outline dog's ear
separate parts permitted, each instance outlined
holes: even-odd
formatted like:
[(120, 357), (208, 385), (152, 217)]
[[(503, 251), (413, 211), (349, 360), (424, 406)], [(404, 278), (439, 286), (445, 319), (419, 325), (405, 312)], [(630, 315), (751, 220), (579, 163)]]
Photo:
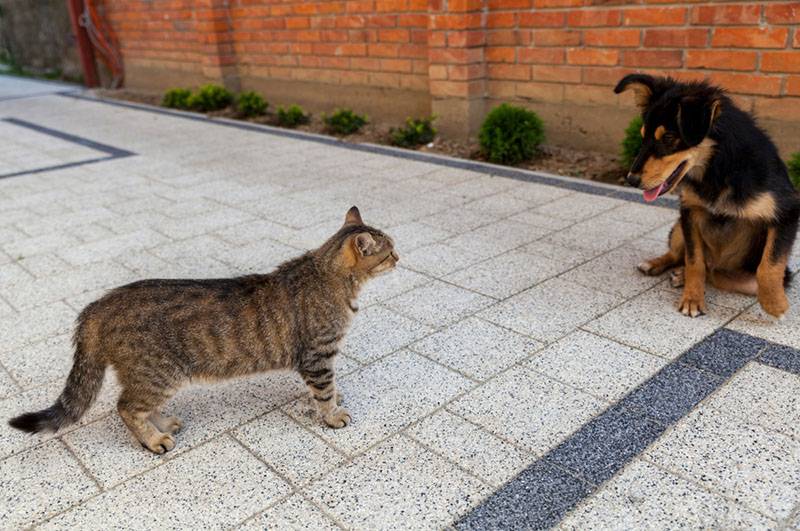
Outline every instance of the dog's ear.
[(702, 142), (709, 132), (720, 111), (720, 100), (717, 98), (706, 98), (693, 96), (689, 96), (681, 100), (678, 106), (677, 121), (681, 136), (685, 143), (691, 146), (694, 146)]
[(641, 108), (645, 108), (649, 103), (655, 91), (657, 82), (653, 76), (642, 74), (630, 74), (620, 80), (614, 89), (614, 93), (618, 94), (631, 89), (634, 93), (636, 103)]

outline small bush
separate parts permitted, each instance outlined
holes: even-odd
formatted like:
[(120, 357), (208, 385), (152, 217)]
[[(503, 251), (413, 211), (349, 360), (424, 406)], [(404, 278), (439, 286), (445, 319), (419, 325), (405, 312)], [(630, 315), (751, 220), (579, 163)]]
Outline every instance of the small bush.
[(295, 127), (298, 125), (309, 123), (310, 118), (299, 105), (292, 105), (287, 108), (281, 107), (278, 108), (277, 115), (278, 121), (281, 126), (288, 127)]
[(356, 132), (368, 122), (367, 116), (355, 114), (352, 110), (344, 108), (342, 109), (337, 109), (329, 116), (323, 115), (323, 120), (330, 132), (341, 135), (348, 135)]
[(210, 84), (201, 87), (197, 93), (192, 95), (188, 101), (190, 107), (196, 110), (206, 112), (220, 110), (229, 106), (233, 102), (233, 97), (232, 93), (222, 86)]
[(433, 141), (437, 131), (434, 127), (433, 123), (436, 117), (432, 115), (433, 116), (416, 119), (408, 118), (404, 127), (391, 130), (391, 142), (395, 145), (402, 147), (410, 148), (429, 143)]
[(536, 113), (521, 107), (509, 105), (504, 103), (492, 110), (485, 119), (480, 129), (479, 136), (480, 145), (483, 153), (491, 162), (512, 165), (531, 158), (545, 138), (543, 122)]
[(243, 92), (236, 98), (236, 108), (238, 112), (247, 117), (259, 116), (265, 114), (268, 104), (261, 95), (255, 92)]
[(170, 108), (183, 109), (188, 109), (190, 106), (190, 99), (192, 95), (191, 90), (183, 88), (174, 88), (167, 91), (164, 95), (162, 101), (162, 106)]
[(641, 116), (637, 116), (630, 121), (628, 126), (625, 130), (625, 135), (621, 143), (621, 151), (620, 155), (622, 164), (626, 170), (632, 166), (642, 146), (642, 141), (641, 130), (643, 123)]
[(787, 164), (790, 179), (796, 188), (800, 189), (800, 152), (796, 152), (791, 155), (789, 160)]

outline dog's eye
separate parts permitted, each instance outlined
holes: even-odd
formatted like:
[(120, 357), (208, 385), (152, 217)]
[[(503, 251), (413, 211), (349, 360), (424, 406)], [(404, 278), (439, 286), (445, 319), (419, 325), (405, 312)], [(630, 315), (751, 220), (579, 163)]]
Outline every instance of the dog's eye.
[(665, 132), (661, 138), (661, 141), (666, 144), (672, 144), (676, 142), (677, 138), (675, 134), (671, 132)]

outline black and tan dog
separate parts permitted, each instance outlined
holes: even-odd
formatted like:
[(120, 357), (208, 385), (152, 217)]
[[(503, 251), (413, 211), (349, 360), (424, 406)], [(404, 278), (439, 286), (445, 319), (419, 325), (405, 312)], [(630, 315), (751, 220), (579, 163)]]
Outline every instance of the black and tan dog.
[(718, 288), (757, 296), (761, 307), (772, 316), (781, 319), (790, 307), (784, 290), (791, 276), (787, 264), (797, 232), (800, 215), (800, 196), (793, 186), (775, 145), (749, 114), (741, 110), (717, 87), (701, 82), (686, 83), (633, 73), (622, 79), (615, 88), (616, 94), (632, 89), (643, 115), (642, 148), (628, 174), (628, 184), (644, 189), (644, 199), (649, 202), (670, 191), (676, 190), (680, 197), (680, 218), (670, 233), (668, 253), (638, 265), (645, 274), (658, 275), (673, 267), (685, 265), (683, 274), (673, 274), (674, 284), (685, 286), (679, 308), (682, 313), (694, 317), (705, 312), (705, 278)]

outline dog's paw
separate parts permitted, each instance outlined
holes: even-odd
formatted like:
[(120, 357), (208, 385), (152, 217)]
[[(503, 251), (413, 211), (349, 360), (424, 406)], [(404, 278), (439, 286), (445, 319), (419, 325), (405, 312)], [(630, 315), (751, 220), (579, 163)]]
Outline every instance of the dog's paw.
[(706, 308), (704, 297), (699, 297), (689, 294), (684, 293), (680, 302), (678, 309), (684, 315), (694, 318), (705, 314)]
[(670, 285), (674, 288), (680, 288), (684, 286), (685, 282), (684, 268), (680, 267), (670, 272)]
[(348, 425), (351, 421), (351, 417), (348, 411), (344, 408), (340, 407), (336, 407), (323, 418), (324, 422), (330, 427), (336, 429), (342, 428)]
[(656, 276), (661, 273), (658, 271), (656, 266), (652, 260), (645, 260), (637, 265), (637, 269), (642, 273), (649, 276)]
[(779, 293), (771, 293), (767, 294), (763, 293), (758, 293), (758, 301), (764, 311), (769, 315), (778, 321), (783, 320), (789, 308), (789, 302), (784, 292)]

